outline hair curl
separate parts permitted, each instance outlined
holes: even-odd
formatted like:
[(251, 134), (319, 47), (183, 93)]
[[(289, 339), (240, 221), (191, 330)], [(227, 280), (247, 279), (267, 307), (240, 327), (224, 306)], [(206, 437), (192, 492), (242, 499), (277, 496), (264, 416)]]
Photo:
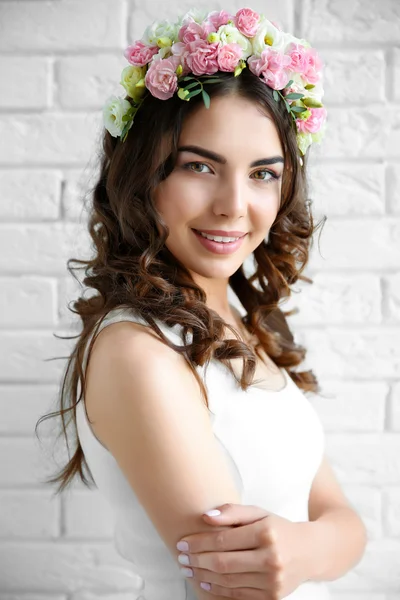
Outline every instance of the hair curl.
[[(93, 335), (88, 351), (88, 360), (99, 326), (109, 311), (116, 307), (127, 306), (138, 312), (166, 344), (183, 354), (199, 384), (207, 406), (207, 392), (195, 368), (215, 359), (225, 363), (244, 390), (250, 385), (255, 371), (257, 349), (261, 346), (277, 365), (284, 368), (299, 388), (305, 391), (320, 392), (318, 381), (311, 370), (298, 372), (288, 370), (300, 364), (306, 356), (306, 348), (295, 343), (285, 318), (298, 310), (283, 313), (278, 307), (279, 300), (291, 294), (290, 286), (299, 279), (312, 283), (310, 279), (301, 274), (307, 264), (314, 227), (306, 179), (307, 155), (301, 167), (298, 160), (299, 154), (293, 122), (283, 103), (274, 101), (271, 89), (246, 68), (237, 78), (231, 73), (219, 72), (220, 82), (204, 86), (211, 97), (235, 94), (253, 102), (266, 114), (272, 116), (285, 154), (285, 166), (282, 183), (281, 205), (268, 237), (254, 251), (254, 273), (247, 278), (243, 265), (229, 278), (229, 284), (248, 313), (242, 320), (247, 330), (259, 340), (255, 350), (238, 339), (221, 339), (225, 327), (237, 334), (216, 312), (206, 306), (206, 294), (193, 280), (188, 270), (170, 253), (165, 244), (169, 231), (155, 207), (153, 200), (154, 190), (172, 171), (176, 160), (179, 135), (185, 118), (203, 102), (200, 94), (188, 102), (182, 101), (175, 95), (167, 101), (161, 101), (149, 94), (136, 114), (134, 123), (124, 143), (104, 130), (99, 176), (92, 190), (88, 229), (96, 252), (91, 260), (68, 259), (67, 265), (69, 272), (84, 268), (83, 284), (96, 292), (89, 298), (79, 297), (69, 310), (82, 318), (82, 332), (64, 339), (78, 338), (66, 364), (60, 395), (60, 410), (44, 415), (38, 420), (35, 430), (43, 420), (54, 417), (61, 418), (61, 432), (69, 448), (67, 428), (72, 421), (76, 440), (73, 455), (62, 469), (45, 483), (59, 484), (56, 493), (62, 492), (77, 474), (87, 487), (94, 482), (77, 435), (75, 407), (82, 398), (85, 382), (83, 356), (89, 337)], [(192, 333), (192, 343), (177, 347), (165, 337), (157, 325), (157, 320), (169, 326), (180, 324), (184, 333)], [(229, 363), (229, 358), (243, 358), (243, 372), (238, 380)], [(70, 262), (83, 266), (70, 267)]]

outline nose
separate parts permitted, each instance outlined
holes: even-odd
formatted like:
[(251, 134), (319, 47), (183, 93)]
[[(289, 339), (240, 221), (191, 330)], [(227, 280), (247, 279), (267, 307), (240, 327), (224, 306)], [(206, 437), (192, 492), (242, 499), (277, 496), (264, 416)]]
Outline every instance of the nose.
[(245, 216), (247, 212), (247, 207), (246, 192), (243, 181), (241, 181), (239, 176), (233, 177), (227, 177), (222, 181), (214, 195), (213, 204), (213, 211), (216, 216), (226, 216), (231, 218), (232, 222), (235, 220)]

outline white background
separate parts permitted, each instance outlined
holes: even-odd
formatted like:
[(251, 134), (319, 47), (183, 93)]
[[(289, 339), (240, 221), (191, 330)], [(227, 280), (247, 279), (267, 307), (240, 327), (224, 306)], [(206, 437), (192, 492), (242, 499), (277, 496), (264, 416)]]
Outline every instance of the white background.
[[(192, 7), (192, 2), (136, 2), (128, 0), (0, 0), (0, 600), (134, 600), (125, 590), (124, 562), (117, 556), (111, 545), (112, 523), (109, 510), (97, 493), (76, 485), (63, 497), (52, 498), (53, 490), (39, 482), (55, 470), (45, 443), (41, 450), (32, 431), (38, 417), (55, 406), (64, 360), (47, 360), (66, 355), (73, 343), (56, 339), (53, 334), (73, 336), (75, 323), (66, 307), (76, 294), (76, 286), (65, 268), (68, 258), (88, 256), (89, 245), (82, 199), (88, 184), (92, 184), (101, 130), (101, 107), (110, 94), (125, 92), (118, 84), (121, 70), (127, 64), (122, 52), (155, 19), (172, 18)], [(308, 350), (306, 361), (320, 379), (326, 396), (312, 399), (326, 429), (327, 453), (348, 496), (367, 524), (370, 539), (365, 557), (353, 571), (330, 585), (335, 600), (398, 600), (400, 593), (400, 106), (400, 3), (396, 0), (253, 0), (249, 5), (316, 47), (325, 63), (325, 104), (328, 110), (328, 131), (323, 145), (311, 148), (310, 191), (316, 219), (328, 215), (320, 240), (317, 232), (307, 274), (315, 284), (295, 284), (298, 291), (283, 310), (297, 306), (301, 312), (288, 320), (298, 339)], [(234, 11), (249, 4), (200, 2), (196, 6)], [(52, 435), (55, 420), (39, 430)]]

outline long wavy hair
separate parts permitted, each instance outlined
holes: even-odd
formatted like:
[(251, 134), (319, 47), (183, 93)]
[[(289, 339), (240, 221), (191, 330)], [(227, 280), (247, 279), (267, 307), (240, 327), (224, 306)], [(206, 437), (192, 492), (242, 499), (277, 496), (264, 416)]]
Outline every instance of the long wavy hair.
[[(255, 370), (258, 351), (261, 346), (277, 366), (285, 368), (299, 389), (318, 393), (320, 388), (313, 371), (291, 371), (305, 359), (306, 349), (296, 343), (285, 318), (298, 310), (284, 313), (278, 306), (279, 301), (291, 294), (290, 286), (299, 279), (312, 283), (310, 279), (301, 274), (307, 264), (314, 227), (306, 179), (307, 156), (299, 163), (299, 154), (293, 122), (282, 101), (276, 102), (269, 87), (246, 68), (237, 78), (231, 73), (219, 72), (220, 83), (204, 84), (211, 98), (218, 96), (235, 94), (253, 102), (267, 115), (273, 118), (284, 151), (285, 161), (280, 208), (267, 238), (253, 251), (253, 271), (247, 277), (243, 265), (229, 277), (229, 284), (247, 312), (241, 323), (257, 341), (255, 348), (240, 340), (238, 332), (207, 306), (205, 292), (194, 281), (189, 271), (170, 253), (165, 244), (169, 231), (154, 203), (154, 188), (172, 172), (176, 161), (178, 142), (183, 122), (203, 100), (199, 94), (186, 103), (175, 95), (164, 102), (149, 94), (138, 111), (133, 125), (124, 143), (104, 131), (100, 158), (100, 173), (90, 193), (88, 228), (95, 254), (90, 260), (68, 259), (68, 271), (75, 277), (73, 271), (84, 268), (83, 284), (93, 292), (90, 298), (79, 297), (69, 310), (80, 317), (83, 328), (78, 335), (64, 338), (77, 340), (67, 362), (60, 388), (59, 410), (42, 416), (36, 424), (35, 433), (42, 420), (57, 417), (61, 425), (59, 437), (65, 437), (69, 455), (68, 463), (44, 483), (59, 484), (56, 493), (62, 492), (77, 475), (86, 486), (95, 483), (85, 458), (77, 433), (75, 408), (84, 395), (85, 381), (83, 362), (85, 348), (91, 335), (87, 361), (99, 327), (109, 311), (117, 307), (128, 307), (137, 312), (168, 346), (183, 354), (199, 384), (205, 402), (208, 408), (207, 391), (195, 367), (208, 364), (211, 359), (223, 362), (244, 390), (251, 384)], [(186, 334), (192, 334), (191, 344), (187, 339), (183, 346), (177, 346), (164, 336), (157, 322), (170, 326), (179, 324), (186, 340)], [(242, 357), (243, 367), (241, 378), (236, 376), (228, 360)], [(72, 423), (75, 446), (70, 452), (68, 427)], [(231, 339), (223, 339), (226, 327), (234, 334)], [(71, 262), (81, 266), (71, 267)]]

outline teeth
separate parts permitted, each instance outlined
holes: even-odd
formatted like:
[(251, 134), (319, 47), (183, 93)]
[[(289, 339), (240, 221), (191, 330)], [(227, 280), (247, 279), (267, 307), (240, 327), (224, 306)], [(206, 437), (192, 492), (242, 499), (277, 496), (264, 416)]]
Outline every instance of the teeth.
[(208, 239), (213, 241), (226, 243), (235, 241), (241, 238), (237, 237), (232, 237), (214, 236), (204, 233), (200, 231), (198, 232), (204, 237)]

